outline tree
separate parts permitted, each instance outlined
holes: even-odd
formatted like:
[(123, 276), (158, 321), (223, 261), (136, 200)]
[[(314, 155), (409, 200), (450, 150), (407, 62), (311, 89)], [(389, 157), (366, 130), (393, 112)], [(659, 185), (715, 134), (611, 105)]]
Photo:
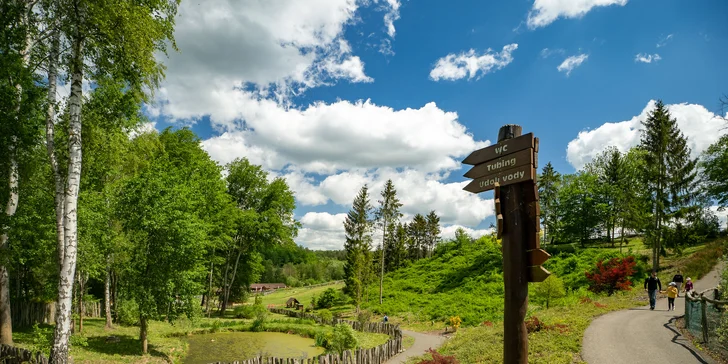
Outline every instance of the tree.
[(558, 214), (556, 210), (557, 202), (557, 195), (560, 179), (560, 174), (554, 170), (554, 169), (550, 161), (543, 168), (538, 180), (541, 215), (545, 229), (544, 236), (544, 241), (547, 241), (547, 233), (553, 242), (553, 234), (556, 230), (556, 226), (558, 222), (557, 218)]
[(392, 249), (388, 251), (389, 260), (387, 262), (388, 271), (393, 271), (402, 267), (407, 257), (407, 247), (409, 238), (406, 227), (406, 224), (399, 223), (392, 229), (393, 233), (390, 236), (390, 243), (388, 246)]
[(536, 298), (545, 302), (547, 310), (550, 306), (550, 302), (554, 299), (557, 299), (565, 296), (565, 291), (563, 281), (559, 278), (556, 275), (552, 274), (544, 281), (540, 283), (536, 283), (534, 288), (535, 292), (535, 298)]
[(600, 200), (605, 204), (604, 213), (604, 226), (607, 233), (607, 239), (614, 247), (614, 237), (618, 218), (622, 208), (625, 174), (624, 157), (617, 148), (612, 146), (608, 148), (595, 158), (586, 168), (596, 175), (598, 179), (596, 187), (600, 196)]
[(721, 209), (728, 207), (728, 135), (724, 135), (716, 142), (710, 146), (707, 150), (703, 152), (702, 159), (700, 164), (702, 171), (702, 177), (705, 182), (706, 195), (716, 200)]
[(604, 221), (605, 204), (600, 201), (597, 189), (597, 175), (584, 171), (576, 174), (563, 176), (562, 182), (558, 194), (558, 208), (560, 222), (559, 235), (566, 240), (579, 241), (583, 248), (587, 242), (598, 234), (600, 223)]
[(346, 238), (345, 248), (346, 252), (346, 262), (344, 267), (345, 273), (345, 290), (353, 299), (358, 312), (360, 309), (363, 293), (368, 280), (371, 258), (371, 245), (372, 237), (371, 235), (372, 223), (370, 216), (372, 208), (370, 203), (367, 185), (364, 185), (359, 192), (353, 201), (352, 208), (348, 213), (344, 223)]
[(377, 224), (382, 230), (382, 244), (380, 245), (381, 255), (381, 265), (379, 297), (380, 304), (382, 304), (383, 286), (383, 277), (385, 270), (385, 252), (387, 249), (386, 245), (389, 237), (387, 234), (388, 230), (391, 236), (393, 227), (402, 216), (399, 209), (402, 205), (396, 195), (396, 191), (391, 179), (386, 182), (384, 190), (381, 193), (382, 199), (378, 201), (379, 203), (379, 207), (375, 212), (375, 220)]
[(642, 132), (640, 148), (645, 151), (645, 160), (643, 178), (647, 187), (654, 223), (647, 230), (653, 253), (653, 270), (657, 270), (659, 266), (659, 257), (662, 251), (662, 239), (663, 229), (672, 218), (684, 214), (685, 209), (694, 196), (694, 182), (696, 175), (697, 160), (689, 158), (690, 150), (687, 144), (687, 140), (677, 126), (677, 120), (672, 117), (660, 99), (643, 123), (644, 128)]
[[(47, 15), (46, 25), (51, 32), (58, 32), (58, 37), (52, 35), (51, 40), (61, 39), (69, 42), (68, 47), (54, 48), (68, 50), (48, 57), (50, 63), (48, 79), (52, 79), (50, 71), (55, 69), (60, 56), (66, 62), (59, 64), (70, 77), (71, 91), (68, 101), (68, 108), (66, 174), (62, 174), (59, 167), (55, 171), (59, 182), (65, 177), (62, 201), (56, 205), (62, 212), (58, 226), (63, 228), (62, 241), (59, 234), (59, 263), (58, 306), (53, 344), (50, 356), (51, 363), (68, 363), (68, 351), (70, 335), (72, 288), (76, 268), (78, 241), (78, 202), (82, 165), (82, 110), (83, 94), (82, 83), (85, 78), (95, 80), (106, 78), (125, 80), (126, 92), (135, 96), (140, 101), (145, 98), (145, 89), (154, 89), (162, 75), (162, 70), (157, 61), (155, 54), (160, 51), (164, 52), (169, 40), (174, 47), (173, 28), (178, 2), (162, 0), (105, 2), (89, 0), (64, 0), (64, 1), (40, 3), (45, 7), (41, 13)], [(53, 116), (49, 109), (49, 119), (45, 125), (53, 127)], [(49, 144), (49, 155), (56, 154)]]
[[(199, 303), (193, 298), (204, 291), (203, 281), (206, 275), (206, 266), (204, 258), (214, 232), (208, 212), (222, 209), (229, 200), (220, 199), (225, 193), (225, 184), (220, 178), (221, 170), (200, 147), (198, 138), (186, 128), (172, 133), (168, 128), (158, 136), (159, 140), (147, 166), (141, 169), (139, 173), (125, 180), (118, 196), (116, 210), (126, 234), (132, 243), (127, 279), (134, 284), (128, 285), (131, 296), (139, 306), (140, 336), (143, 352), (148, 353), (148, 320), (164, 317), (168, 320), (182, 314), (191, 315), (193, 309)], [(149, 140), (136, 138), (134, 143), (143, 143)]]
[(0, 5), (0, 21), (2, 28), (0, 32), (0, 97), (0, 178), (2, 182), (0, 189), (0, 202), (3, 207), (0, 211), (0, 283), (0, 344), (12, 345), (12, 326), (11, 317), (8, 267), (11, 263), (7, 254), (10, 243), (7, 226), (17, 211), (20, 200), (19, 190), (21, 161), (23, 156), (38, 139), (38, 115), (40, 90), (37, 86), (31, 65), (32, 26), (33, 10), (27, 1), (3, 1)]
[(409, 259), (413, 261), (421, 259), (426, 251), (427, 225), (427, 220), (423, 215), (418, 213), (408, 225), (408, 232), (410, 237), (408, 251)]
[(433, 209), (425, 218), (426, 222), (426, 231), (425, 238), (428, 254), (430, 257), (437, 243), (440, 241), (440, 235), (441, 231), (440, 226), (440, 218)]

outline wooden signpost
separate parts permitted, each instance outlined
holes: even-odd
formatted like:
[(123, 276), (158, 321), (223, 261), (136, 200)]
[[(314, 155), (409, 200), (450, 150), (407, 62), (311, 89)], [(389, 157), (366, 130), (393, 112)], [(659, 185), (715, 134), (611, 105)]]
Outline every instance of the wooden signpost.
[(541, 266), (551, 256), (540, 248), (540, 208), (538, 200), (537, 169), (538, 138), (534, 137), (532, 133), (522, 135), (522, 127), (511, 124), (500, 127), (497, 144), (473, 152), (464, 159), (462, 163), (474, 166), (464, 175), (474, 179), (463, 189), (469, 192), (478, 193), (494, 189), (497, 227), (497, 237), (502, 239), (503, 263), (505, 294), (504, 321), (504, 363), (523, 364), (528, 363), (528, 338), (524, 320), (526, 315), (528, 298), (528, 282), (542, 282), (551, 274)]

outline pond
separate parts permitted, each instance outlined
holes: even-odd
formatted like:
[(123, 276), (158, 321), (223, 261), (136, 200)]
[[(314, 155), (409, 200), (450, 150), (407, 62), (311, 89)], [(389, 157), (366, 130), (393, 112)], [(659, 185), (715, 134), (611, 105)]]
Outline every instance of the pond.
[(222, 333), (206, 334), (190, 336), (188, 340), (189, 346), (188, 353), (184, 360), (184, 364), (205, 364), (220, 361), (238, 361), (254, 357), (260, 353), (280, 357), (300, 358), (302, 357), (311, 358), (323, 353), (325, 349), (314, 346), (314, 340), (295, 335), (273, 332), (224, 332)]

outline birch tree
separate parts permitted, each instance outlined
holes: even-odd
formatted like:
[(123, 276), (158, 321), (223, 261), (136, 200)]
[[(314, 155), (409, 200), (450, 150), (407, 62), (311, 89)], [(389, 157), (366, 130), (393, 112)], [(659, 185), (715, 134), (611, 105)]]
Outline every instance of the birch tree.
[[(56, 207), (61, 210), (59, 222), (59, 278), (56, 323), (50, 357), (51, 363), (67, 363), (68, 359), (73, 281), (76, 269), (78, 236), (78, 203), (82, 166), (82, 118), (83, 82), (87, 79), (113, 78), (123, 80), (127, 87), (125, 91), (143, 101), (145, 88), (154, 88), (163, 74), (155, 56), (158, 51), (166, 51), (166, 41), (173, 41), (173, 25), (178, 3), (174, 1), (160, 0), (131, 1), (127, 0), (112, 2), (89, 0), (65, 0), (45, 3), (47, 14), (51, 14), (50, 27), (59, 33), (50, 39), (67, 42), (67, 46), (59, 47), (59, 58), (55, 57), (53, 43), (50, 48), (48, 71), (62, 72), (69, 76), (71, 92), (68, 99), (67, 156), (64, 173), (59, 163), (56, 169), (56, 179), (63, 187), (63, 194)], [(47, 127), (55, 124), (53, 110), (48, 109)], [(49, 144), (49, 155), (58, 157), (57, 151)], [(56, 97), (49, 92), (49, 99)], [(50, 83), (56, 81), (48, 77)]]

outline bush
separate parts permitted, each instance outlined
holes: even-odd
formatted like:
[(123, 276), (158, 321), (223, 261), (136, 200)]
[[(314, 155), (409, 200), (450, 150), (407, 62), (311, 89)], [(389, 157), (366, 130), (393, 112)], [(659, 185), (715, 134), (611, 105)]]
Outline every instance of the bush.
[(631, 289), (632, 283), (629, 278), (634, 274), (634, 270), (636, 263), (633, 256), (629, 256), (625, 258), (613, 258), (605, 263), (603, 260), (598, 261), (595, 269), (591, 272), (586, 272), (586, 278), (590, 281), (589, 288), (592, 292), (598, 293), (602, 292), (606, 292), (610, 295), (619, 290), (627, 290)]
[(357, 321), (361, 324), (363, 325), (367, 323), (371, 320), (372, 314), (370, 311), (363, 310), (359, 312), (357, 316)]
[(315, 345), (325, 348), (327, 352), (336, 353), (340, 353), (346, 350), (353, 349), (358, 346), (358, 342), (356, 338), (354, 330), (348, 324), (337, 324), (331, 332), (326, 332), (320, 331), (316, 334), (315, 341)]
[(327, 288), (322, 294), (317, 303), (317, 308), (321, 308), (328, 309), (333, 307), (337, 300), (337, 294), (335, 288)]
[(416, 364), (459, 364), (459, 361), (453, 356), (445, 356), (432, 349), (428, 349), (428, 353), (432, 354), (432, 360), (427, 359), (419, 362)]
[(117, 309), (118, 320), (120, 324), (125, 325), (136, 325), (139, 321), (140, 313), (138, 304), (132, 299), (124, 299), (119, 301), (119, 305)]
[(238, 318), (247, 319), (253, 319), (257, 317), (259, 313), (264, 312), (262, 313), (267, 313), (267, 309), (261, 304), (255, 304), (253, 305), (246, 305), (236, 306), (233, 311), (234, 317)]
[(320, 310), (318, 313), (319, 317), (325, 322), (331, 322), (332, 318), (333, 320), (333, 315), (329, 310), (323, 309), (325, 310)]

